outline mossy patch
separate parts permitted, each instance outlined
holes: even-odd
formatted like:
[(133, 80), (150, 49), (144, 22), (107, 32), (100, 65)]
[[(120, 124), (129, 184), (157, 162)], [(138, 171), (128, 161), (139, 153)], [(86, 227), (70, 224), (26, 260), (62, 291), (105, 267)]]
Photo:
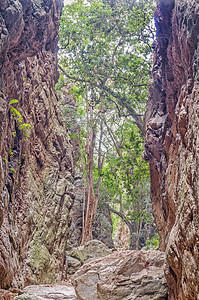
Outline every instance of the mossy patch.
[(31, 243), (29, 253), (29, 260), (33, 277), (36, 277), (39, 282), (42, 283), (49, 283), (56, 282), (57, 278), (57, 277), (56, 273), (58, 268), (56, 258), (52, 255), (51, 255), (46, 247), (42, 242), (41, 238), (39, 237), (34, 237), (33, 241)]

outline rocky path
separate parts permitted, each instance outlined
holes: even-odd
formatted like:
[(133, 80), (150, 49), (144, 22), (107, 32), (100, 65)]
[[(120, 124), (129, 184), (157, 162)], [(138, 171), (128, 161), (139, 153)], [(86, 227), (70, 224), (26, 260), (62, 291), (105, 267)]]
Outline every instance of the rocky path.
[[(126, 251), (116, 251), (104, 257), (88, 260), (72, 275), (70, 281), (65, 281), (54, 284), (50, 284), (34, 285), (25, 287), (23, 291), (19, 291), (14, 289), (6, 290), (0, 290), (0, 300), (52, 300), (56, 299), (61, 300), (75, 300), (79, 299), (86, 300), (139, 300), (150, 300), (154, 299), (159, 300), (164, 300), (168, 299), (168, 291), (164, 271), (165, 254), (163, 252), (156, 250), (143, 250), (139, 251), (135, 250), (130, 250)], [(78, 254), (71, 250), (70, 254)], [(79, 253), (83, 254), (80, 250)]]
[(65, 285), (52, 285), (54, 286), (48, 285), (35, 285), (26, 287), (23, 291), (24, 292), (21, 296), (17, 296), (12, 300), (52, 300), (56, 299), (63, 300), (77, 300), (77, 298), (73, 286), (69, 284)]

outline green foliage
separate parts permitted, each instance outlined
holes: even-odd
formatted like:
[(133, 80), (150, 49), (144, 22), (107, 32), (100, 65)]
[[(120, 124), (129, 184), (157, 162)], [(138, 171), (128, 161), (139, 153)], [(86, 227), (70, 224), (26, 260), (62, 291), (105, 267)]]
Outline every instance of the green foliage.
[(9, 156), (12, 157), (13, 155), (13, 150), (11, 148), (9, 151)]
[(22, 123), (23, 119), (23, 118), (19, 111), (12, 106), (11, 105), (10, 109), (12, 116), (16, 118), (18, 122), (18, 123)]
[(151, 66), (151, 45), (154, 32), (150, 26), (154, 8), (152, 0), (142, 0), (138, 1), (128, 0), (115, 1), (103, 0), (91, 0), (87, 1), (77, 0), (71, 5), (64, 6), (60, 29), (60, 62), (66, 71), (68, 78), (75, 81), (82, 91), (85, 89), (92, 90), (93, 95), (102, 94), (109, 102), (115, 102), (120, 114), (124, 114), (131, 115), (143, 130), (142, 119), (140, 115), (145, 110), (148, 94), (148, 90), (147, 86), (150, 80), (149, 73)]
[(146, 248), (146, 250), (153, 249), (157, 249), (159, 246), (159, 236), (157, 232), (151, 239), (147, 239), (146, 242), (145, 250)]
[[(128, 221), (134, 220), (134, 221), (139, 223), (140, 219), (150, 222), (151, 214), (149, 207), (149, 170), (148, 163), (143, 160), (141, 156), (144, 148), (144, 141), (142, 136), (136, 126), (129, 121), (127, 119), (122, 126), (118, 126), (114, 133), (117, 138), (117, 142), (120, 152), (120, 156), (115, 149), (108, 153), (102, 172), (103, 182), (103, 189), (106, 190), (106, 199), (110, 202), (112, 206), (122, 203), (123, 210)], [(115, 128), (115, 122), (113, 126)]]
[(114, 214), (111, 215), (111, 216), (113, 228), (113, 231), (112, 236), (114, 237), (116, 235), (118, 227), (118, 225), (120, 218), (118, 215)]
[(59, 91), (62, 89), (65, 84), (65, 82), (63, 74), (60, 74), (59, 80), (56, 85), (56, 90)]
[(18, 100), (16, 99), (14, 99), (10, 101), (9, 104), (10, 105), (15, 104), (13, 103), (18, 103)]
[(16, 131), (13, 131), (12, 133), (13, 139), (16, 135)]
[(78, 140), (79, 135), (74, 133), (69, 133), (70, 138), (73, 139)]
[[(61, 73), (57, 88), (61, 91), (68, 79), (74, 84), (70, 89), (70, 95), (75, 98), (76, 105), (75, 109), (62, 104), (64, 115), (66, 119), (71, 138), (79, 142), (80, 151), (80, 164), (86, 179), (87, 169), (87, 145), (89, 133), (94, 130), (94, 144), (93, 166), (94, 186), (96, 194), (100, 177), (101, 185), (99, 193), (99, 204), (108, 203), (114, 208), (123, 212), (126, 221), (138, 223), (150, 223), (152, 218), (149, 191), (149, 166), (142, 158), (142, 153), (144, 149), (144, 141), (143, 137), (144, 129), (144, 114), (148, 96), (148, 86), (150, 82), (149, 72), (152, 60), (151, 47), (153, 40), (153, 28), (151, 28), (151, 21), (154, 10), (153, 0), (118, 0), (114, 1), (104, 0), (76, 0), (73, 4), (64, 6), (60, 29), (60, 45), (59, 58)], [(118, 223), (118, 217), (113, 215), (113, 226), (115, 231)], [(92, 121), (88, 118), (93, 111)], [(80, 129), (74, 132), (75, 127)]]
[(19, 128), (21, 130), (23, 130), (27, 128), (31, 128), (32, 126), (31, 125), (27, 123), (24, 123), (20, 125)]
[(26, 137), (29, 137), (29, 130), (33, 127), (31, 125), (27, 123), (22, 123), (24, 124), (20, 124), (19, 127), (20, 130), (24, 132), (22, 133), (24, 133)]
[[(21, 123), (23, 122), (23, 118), (20, 112), (10, 104), (14, 104), (18, 103), (18, 100), (16, 99), (14, 99), (9, 102), (10, 107), (9, 108), (11, 113), (13, 117), (17, 122), (19, 125), (19, 130), (24, 132), (23, 133), (28, 137), (29, 135), (29, 130), (33, 127), (30, 124), (26, 123)], [(12, 136), (14, 137), (16, 136), (16, 132), (12, 132)]]

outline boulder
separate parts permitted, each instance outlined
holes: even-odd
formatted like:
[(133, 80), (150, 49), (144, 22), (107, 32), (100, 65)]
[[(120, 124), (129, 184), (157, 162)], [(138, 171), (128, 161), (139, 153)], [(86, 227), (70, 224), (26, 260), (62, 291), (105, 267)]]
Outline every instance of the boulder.
[(72, 282), (75, 288), (78, 300), (86, 300), (90, 299), (95, 300), (137, 300), (135, 299), (144, 300), (160, 300), (167, 299), (167, 287), (163, 269), (165, 256), (163, 252), (157, 251), (143, 251), (130, 250), (126, 251), (116, 252), (103, 258), (98, 259), (85, 264), (72, 276)]
[(58, 299), (63, 300), (61, 299), (68, 300), (77, 300), (74, 289), (70, 284), (66, 284), (68, 285), (56, 285), (52, 286), (48, 285), (41, 285), (35, 286), (37, 285), (28, 286), (24, 289), (24, 293), (20, 296), (16, 296), (13, 300), (47, 300)]
[(97, 240), (91, 240), (84, 245), (77, 248), (73, 248), (69, 251), (67, 251), (68, 272), (68, 274), (73, 274), (85, 263), (97, 258), (102, 257), (109, 255), (112, 251), (104, 244), (101, 241)]

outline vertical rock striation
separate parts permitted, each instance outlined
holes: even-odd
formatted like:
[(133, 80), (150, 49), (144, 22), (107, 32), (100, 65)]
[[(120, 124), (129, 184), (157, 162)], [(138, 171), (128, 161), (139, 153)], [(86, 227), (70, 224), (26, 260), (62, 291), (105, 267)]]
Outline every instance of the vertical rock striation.
[(148, 108), (148, 125), (147, 129), (145, 157), (150, 163), (151, 181), (151, 193), (153, 205), (153, 211), (161, 239), (161, 248), (166, 251), (167, 266), (166, 271), (166, 276), (169, 288), (169, 298), (178, 300), (185, 299), (194, 300), (198, 299), (199, 289), (199, 171), (199, 71), (199, 3), (195, 0), (159, 0), (155, 13), (155, 19), (157, 31), (157, 41), (154, 59), (154, 65), (152, 73), (154, 81), (154, 86), (151, 91)]
[[(42, 282), (51, 282), (65, 278), (66, 274), (65, 251), (68, 232), (68, 225), (70, 221), (69, 212), (74, 200), (73, 187), (73, 164), (70, 141), (66, 131), (65, 123), (59, 110), (54, 86), (58, 78), (56, 53), (58, 38), (58, 31), (62, 5), (62, 0), (0, 0), (0, 128), (0, 230), (0, 288), (7, 288), (14, 285), (20, 287), (26, 284)], [(17, 99), (18, 103), (8, 104), (13, 99)], [(23, 119), (22, 123), (19, 122), (19, 112)], [(15, 110), (14, 117), (11, 113), (12, 106)], [(28, 127), (29, 131), (28, 138), (26, 135)]]

